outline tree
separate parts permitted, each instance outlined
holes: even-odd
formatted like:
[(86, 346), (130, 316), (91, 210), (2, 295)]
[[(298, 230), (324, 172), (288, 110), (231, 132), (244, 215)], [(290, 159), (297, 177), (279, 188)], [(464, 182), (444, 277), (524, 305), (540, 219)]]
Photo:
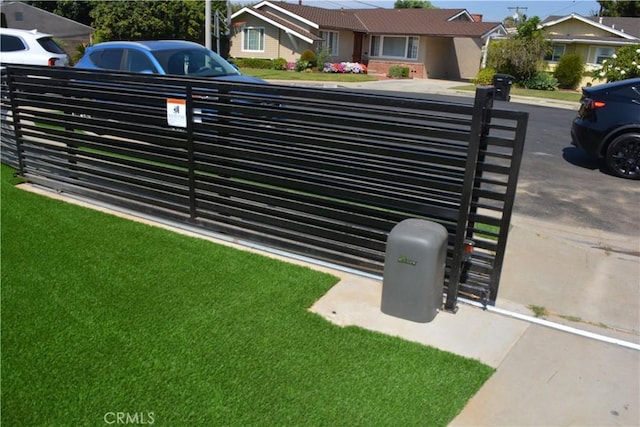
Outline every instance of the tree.
[(231, 6), (232, 14), (237, 12), (243, 8), (247, 8), (252, 9), (255, 5), (259, 4), (259, 1), (252, 1), (254, 2), (244, 3), (232, 3)]
[(513, 37), (508, 39), (494, 41), (489, 47), (487, 62), (488, 66), (496, 69), (498, 73), (510, 74), (514, 76), (516, 81), (522, 83), (533, 77), (543, 69), (544, 63), (543, 58), (550, 48), (549, 43), (545, 40), (543, 30), (539, 28), (540, 18), (535, 16), (522, 22), (518, 28), (518, 33)]
[(75, 0), (58, 0), (55, 8), (53, 12), (56, 14), (88, 26), (92, 26), (92, 19), (90, 14), (96, 2), (91, 1)]
[(626, 0), (598, 0), (600, 7), (599, 16), (612, 17), (640, 17), (640, 2), (634, 0), (630, 1)]
[[(102, 0), (93, 2), (94, 6), (91, 15), (96, 32), (94, 38), (96, 42), (111, 40), (173, 39), (183, 39), (203, 43), (204, 39), (205, 5), (204, 1), (186, 1), (178, 0), (156, 1), (151, 0), (129, 1), (114, 1)], [(217, 2), (213, 1), (211, 6), (226, 11), (226, 2)]]
[[(165, 0), (161, 1), (149, 0), (130, 1), (90, 0), (31, 0), (25, 2), (31, 5), (95, 28), (94, 42), (114, 40), (173, 39), (189, 40), (204, 44), (205, 24), (205, 2), (201, 0), (192, 1), (176, 0)], [(219, 9), (223, 16), (227, 16), (227, 2), (211, 0), (213, 11)], [(222, 32), (225, 25), (221, 22)]]
[(55, 10), (57, 6), (57, 1), (41, 0), (31, 0), (29, 1), (25, 1), (26, 4), (30, 5), (35, 7), (49, 12), (54, 13)]
[(524, 18), (522, 22), (518, 27), (516, 38), (525, 39), (544, 39), (544, 32), (539, 28), (541, 21), (537, 15), (529, 19)]
[(517, 26), (517, 22), (515, 18), (512, 16), (507, 16), (503, 21), (503, 25), (507, 28), (513, 28)]
[(637, 77), (640, 77), (640, 44), (623, 46), (610, 58), (603, 61), (601, 69), (593, 72), (593, 77), (597, 79), (605, 79), (609, 82)]
[(422, 0), (396, 0), (394, 6), (395, 9), (403, 9), (418, 8), (433, 9), (437, 8), (430, 1)]
[(569, 53), (571, 54), (566, 54), (561, 57), (555, 70), (554, 71), (554, 76), (558, 81), (559, 87), (569, 89), (576, 89), (582, 80), (585, 67), (584, 59), (577, 53)]

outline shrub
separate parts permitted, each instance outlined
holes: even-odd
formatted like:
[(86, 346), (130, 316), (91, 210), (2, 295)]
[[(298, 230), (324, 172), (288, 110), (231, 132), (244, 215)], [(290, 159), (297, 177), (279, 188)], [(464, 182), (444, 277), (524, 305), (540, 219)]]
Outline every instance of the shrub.
[(576, 89), (582, 80), (585, 64), (581, 56), (575, 52), (571, 54), (567, 54), (561, 57), (553, 76), (558, 80), (559, 87), (569, 89)]
[(392, 78), (408, 78), (410, 70), (409, 67), (397, 66), (393, 65), (395, 66), (390, 66), (389, 69), (388, 76)]
[(312, 67), (316, 65), (317, 58), (316, 54), (312, 51), (308, 49), (304, 51), (303, 51), (300, 57), (299, 61), (309, 62), (311, 68)]
[(244, 68), (263, 69), (268, 69), (272, 68), (273, 61), (269, 59), (253, 58), (234, 58), (232, 62), (234, 64), (238, 67)]
[(69, 59), (70, 59), (70, 64), (68, 65), (73, 65), (77, 63), (84, 55), (86, 50), (87, 44), (83, 43), (77, 45), (75, 51), (71, 56)]
[(300, 59), (299, 60), (295, 62), (295, 66), (294, 70), (298, 72), (306, 71), (308, 69), (312, 68), (312, 64), (308, 61)]
[(316, 62), (317, 66), (319, 70), (328, 62), (330, 57), (328, 48), (324, 47), (325, 48), (320, 48), (317, 53)]
[(544, 68), (544, 63), (543, 58), (548, 51), (550, 45), (545, 39), (538, 37), (529, 39), (523, 38), (514, 38), (492, 41), (488, 48), (487, 61), (488, 66), (496, 69), (498, 73), (508, 74), (514, 76), (517, 82), (524, 82), (532, 78)]
[(558, 81), (556, 78), (545, 72), (541, 72), (532, 77), (524, 82), (524, 87), (528, 89), (543, 90), (547, 90), (552, 91), (556, 89), (558, 85)]
[(278, 58), (274, 60), (273, 61), (272, 68), (275, 70), (286, 70), (287, 68), (287, 60), (283, 58)]
[(593, 77), (597, 79), (605, 79), (609, 82), (637, 77), (640, 77), (640, 44), (635, 44), (622, 47), (610, 58), (603, 61), (602, 68), (593, 72)]
[(486, 67), (478, 72), (475, 78), (470, 80), (472, 84), (479, 85), (489, 85), (493, 84), (493, 78), (496, 74), (496, 70), (490, 67)]

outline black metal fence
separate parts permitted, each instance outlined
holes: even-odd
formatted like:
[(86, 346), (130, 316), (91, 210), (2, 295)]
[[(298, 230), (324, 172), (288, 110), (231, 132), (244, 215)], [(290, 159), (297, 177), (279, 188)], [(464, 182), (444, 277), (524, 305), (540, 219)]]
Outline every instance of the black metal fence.
[[(20, 175), (37, 184), (297, 253), (372, 273), (382, 273), (387, 235), (393, 226), (405, 218), (422, 218), (442, 223), (450, 233), (446, 271), (447, 309), (454, 309), (459, 294), (493, 304), (496, 299), (526, 129), (527, 113), (493, 109), (493, 87), (478, 88), (473, 106), (419, 99), (318, 88), (291, 87), (121, 73), (103, 73), (42, 67), (12, 66), (2, 76), (2, 161), (17, 167)], [(476, 244), (470, 264), (464, 264), (465, 239)]]

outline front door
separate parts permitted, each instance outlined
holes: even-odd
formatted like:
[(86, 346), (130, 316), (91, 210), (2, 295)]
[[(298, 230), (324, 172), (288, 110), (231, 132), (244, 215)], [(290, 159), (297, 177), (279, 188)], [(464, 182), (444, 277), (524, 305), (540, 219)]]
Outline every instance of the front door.
[(361, 33), (358, 32), (354, 33), (354, 44), (353, 49), (352, 62), (362, 63), (362, 49), (363, 39), (364, 33)]

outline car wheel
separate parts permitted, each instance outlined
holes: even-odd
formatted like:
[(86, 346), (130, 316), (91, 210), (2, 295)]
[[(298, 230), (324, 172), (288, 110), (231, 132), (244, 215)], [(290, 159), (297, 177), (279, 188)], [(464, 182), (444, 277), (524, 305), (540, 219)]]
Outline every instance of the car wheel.
[(605, 159), (607, 168), (615, 175), (619, 177), (631, 179), (640, 179), (640, 133), (627, 133), (617, 137), (612, 141), (607, 150)]

